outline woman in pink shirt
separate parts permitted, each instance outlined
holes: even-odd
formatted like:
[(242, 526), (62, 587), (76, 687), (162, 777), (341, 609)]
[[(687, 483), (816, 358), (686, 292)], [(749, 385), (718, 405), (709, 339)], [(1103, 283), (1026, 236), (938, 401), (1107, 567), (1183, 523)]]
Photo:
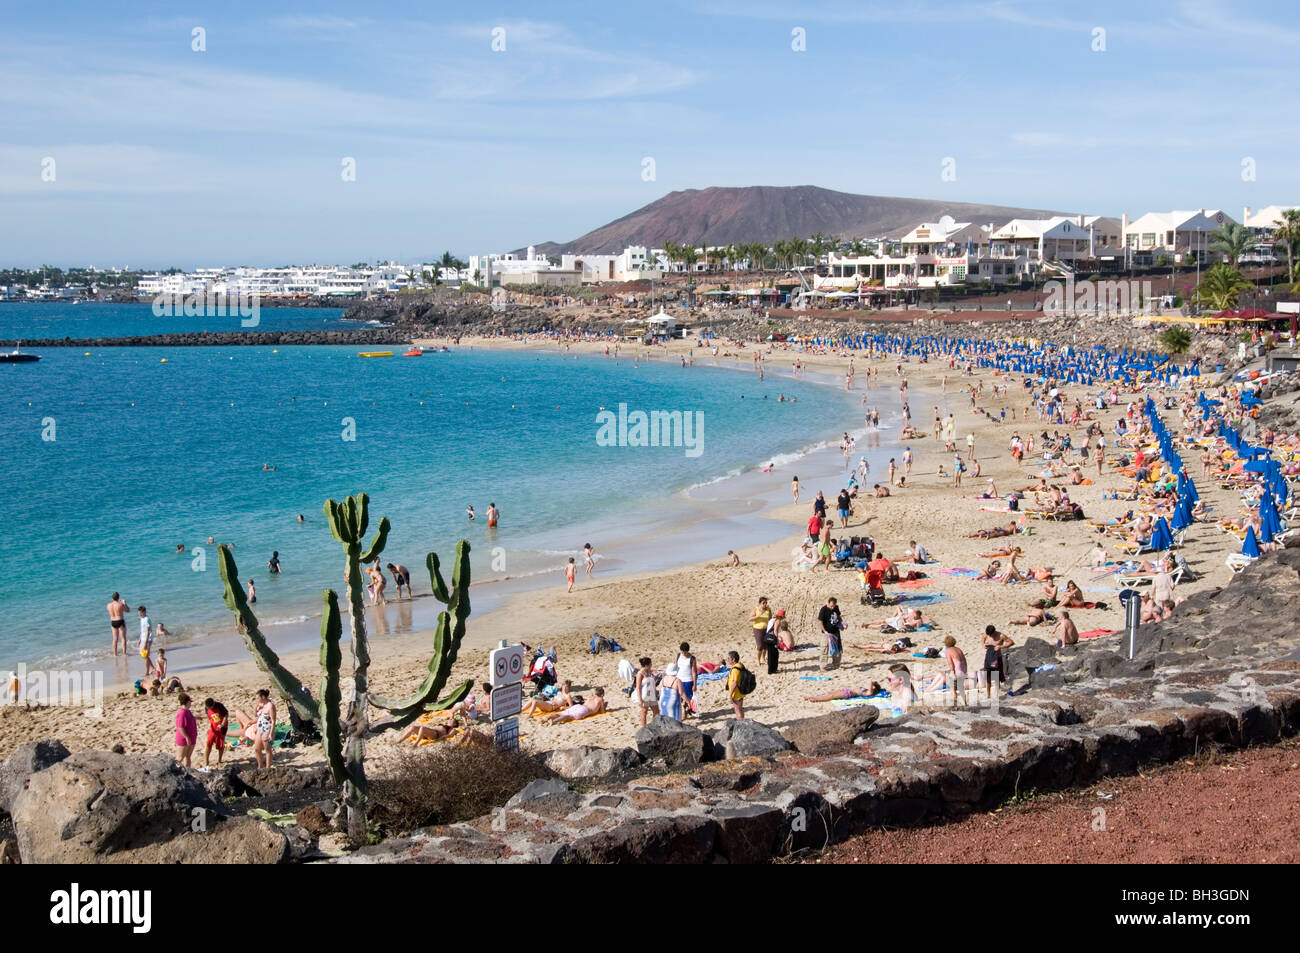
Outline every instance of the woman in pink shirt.
[(187, 693), (182, 692), (178, 697), (179, 707), (175, 719), (175, 743), (178, 749), (177, 760), (187, 767), (191, 767), (191, 758), (197, 739), (197, 722), (195, 716), (189, 709), (191, 698)]

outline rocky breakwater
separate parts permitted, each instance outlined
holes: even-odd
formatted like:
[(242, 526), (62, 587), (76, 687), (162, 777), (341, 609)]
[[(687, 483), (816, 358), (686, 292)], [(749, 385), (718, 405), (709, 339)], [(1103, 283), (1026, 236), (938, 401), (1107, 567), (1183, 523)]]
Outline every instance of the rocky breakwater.
[(1211, 745), (1244, 746), (1275, 741), (1300, 729), (1300, 549), (1294, 546), (1256, 561), (1223, 589), (1192, 596), (1168, 622), (1141, 628), (1132, 660), (1120, 634), (1061, 650), (1035, 637), (1009, 653), (1017, 682), (1029, 688), (992, 706), (924, 707), (897, 718), (880, 719), (874, 707), (851, 708), (772, 729), (729, 722), (710, 736), (689, 725), (654, 725), (637, 733), (636, 748), (604, 760), (625, 770), (644, 760), (634, 774), (591, 784), (589, 773), (576, 772), (574, 785), (559, 781), (538, 783), (497, 814), (458, 825), (428, 828), (357, 851), (336, 862), (507, 862), (542, 863), (759, 861), (801, 849), (821, 847), (874, 825), (912, 825), (994, 806), (1017, 792), (1063, 789), (1183, 757)]
[[(359, 346), (381, 344), (397, 345), (410, 342), (411, 331), (393, 327), (372, 327), (352, 330), (284, 331), (265, 330), (251, 331), (174, 333), (126, 337), (100, 338), (24, 339), (21, 343), (22, 348), (29, 351), (52, 347), (74, 347), (87, 349), (113, 347), (257, 346), (328, 345)], [(0, 348), (18, 347), (19, 341), (0, 341)]]

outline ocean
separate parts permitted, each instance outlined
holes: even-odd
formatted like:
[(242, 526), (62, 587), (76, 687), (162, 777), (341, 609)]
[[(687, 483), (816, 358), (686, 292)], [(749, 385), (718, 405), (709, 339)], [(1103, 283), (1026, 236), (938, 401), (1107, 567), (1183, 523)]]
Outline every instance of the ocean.
[[(448, 561), (458, 538), (471, 540), (474, 582), (509, 579), (560, 584), (563, 565), (592, 541), (601, 573), (664, 568), (780, 537), (781, 525), (754, 517), (762, 508), (787, 498), (792, 466), (862, 420), (861, 394), (790, 375), (788, 354), (760, 383), (749, 364), (714, 368), (706, 351), (696, 351), (697, 365), (552, 351), (466, 349), (366, 360), (347, 347), (45, 348), (38, 364), (0, 365), (0, 456), (5, 462), (9, 495), (0, 551), (0, 594), (10, 624), (0, 631), (0, 667), (81, 666), (103, 659), (111, 644), (104, 606), (114, 590), (168, 627), (174, 646), (196, 648), (224, 639), (223, 659), (198, 650), (173, 657), (174, 670), (241, 657), (209, 538), (233, 545), (242, 578), (256, 580), (259, 618), (281, 651), (313, 644), (324, 588), (341, 586), (343, 556), (321, 513), (324, 499), (368, 492), (372, 528), (386, 515), (394, 527), (382, 559), (409, 567), (418, 594), (430, 591), (424, 555), (432, 550)], [(135, 321), (156, 331), (148, 306), (77, 306), (75, 317), (48, 321), (43, 336), (120, 334)], [(669, 430), (664, 446), (636, 446), (635, 412), (680, 413), (690, 429)], [(396, 631), (432, 624), (438, 603), (417, 599), (414, 609), (379, 627)], [(870, 399), (896, 420), (896, 393), (885, 385)], [(821, 451), (821, 470), (843, 471), (838, 451)], [(11, 307), (0, 307), (0, 335), (12, 333)], [(489, 502), (502, 510), (500, 527), (485, 527)], [(337, 312), (283, 318), (328, 323)], [(283, 574), (266, 574), (271, 552), (278, 551)], [(475, 595), (476, 613), (491, 605)]]

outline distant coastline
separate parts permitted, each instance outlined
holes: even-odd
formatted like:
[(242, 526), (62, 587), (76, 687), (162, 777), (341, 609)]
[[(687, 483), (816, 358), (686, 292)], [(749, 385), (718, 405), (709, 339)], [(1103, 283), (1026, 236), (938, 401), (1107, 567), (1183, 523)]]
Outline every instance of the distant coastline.
[(109, 347), (268, 346), (402, 344), (410, 342), (411, 330), (393, 327), (370, 327), (353, 330), (190, 332), (104, 338), (9, 339), (0, 342), (0, 348), (22, 347), (28, 349), (47, 347), (73, 347), (98, 348)]

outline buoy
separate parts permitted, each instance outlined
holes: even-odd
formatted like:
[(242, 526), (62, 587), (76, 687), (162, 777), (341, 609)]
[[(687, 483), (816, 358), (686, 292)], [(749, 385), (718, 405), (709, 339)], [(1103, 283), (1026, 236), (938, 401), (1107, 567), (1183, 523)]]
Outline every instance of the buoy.
[(91, 352), (85, 352), (84, 351), (83, 356), (91, 356)]
[(160, 363), (167, 363), (168, 358), (161, 358), (160, 361)]

